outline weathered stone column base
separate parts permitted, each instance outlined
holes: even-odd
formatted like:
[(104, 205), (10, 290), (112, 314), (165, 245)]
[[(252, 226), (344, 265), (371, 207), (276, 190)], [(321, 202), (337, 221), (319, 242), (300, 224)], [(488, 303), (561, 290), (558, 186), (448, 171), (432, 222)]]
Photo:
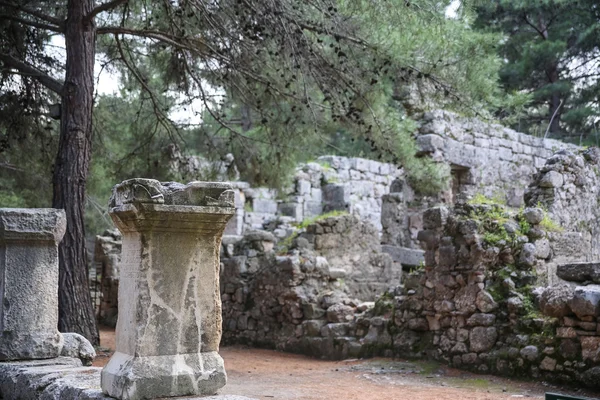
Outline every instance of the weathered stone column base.
[(0, 361), (39, 359), (46, 359), (58, 357), (63, 346), (63, 338), (57, 330), (55, 334), (49, 334), (44, 332), (39, 334), (34, 333), (13, 335), (9, 332), (3, 332), (0, 338)]
[(197, 395), (211, 395), (226, 384), (226, 375), (222, 358), (217, 352), (206, 352), (191, 354), (152, 356), (139, 356), (135, 357), (122, 353), (116, 352), (101, 373), (101, 386), (106, 395), (125, 400), (136, 400), (166, 397)]

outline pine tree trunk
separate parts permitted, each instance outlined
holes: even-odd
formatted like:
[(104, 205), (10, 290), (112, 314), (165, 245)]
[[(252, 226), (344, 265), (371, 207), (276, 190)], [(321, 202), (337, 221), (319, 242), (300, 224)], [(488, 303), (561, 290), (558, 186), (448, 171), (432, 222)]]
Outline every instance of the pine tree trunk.
[(85, 17), (93, 8), (94, 0), (69, 0), (65, 39), (67, 57), (64, 90), (62, 97), (60, 141), (54, 169), (53, 186), (53, 207), (65, 209), (67, 218), (67, 229), (59, 248), (59, 331), (64, 332), (75, 332), (83, 335), (94, 344), (100, 343), (89, 288), (84, 226), (85, 191), (91, 153), (93, 94), (93, 80), (96, 33), (93, 21), (86, 22)]

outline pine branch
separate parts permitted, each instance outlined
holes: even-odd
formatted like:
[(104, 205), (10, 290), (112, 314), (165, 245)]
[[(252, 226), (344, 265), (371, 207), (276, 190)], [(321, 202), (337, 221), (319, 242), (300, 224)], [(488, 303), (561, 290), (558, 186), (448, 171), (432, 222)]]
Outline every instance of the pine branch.
[[(187, 50), (207, 56), (209, 55), (216, 58), (224, 59), (224, 56), (220, 55), (217, 51), (211, 48), (206, 42), (199, 39), (187, 38), (183, 38), (164, 32), (153, 30), (140, 30), (121, 27), (109, 26), (107, 27), (100, 27), (96, 30), (98, 35), (108, 34), (119, 35), (126, 35), (158, 40), (161, 42), (183, 50)], [(210, 53), (206, 51), (208, 49), (213, 51)]]
[(86, 21), (91, 21), (95, 16), (105, 11), (108, 11), (118, 7), (119, 6), (128, 2), (130, 0), (113, 0), (102, 4), (93, 9), (86, 17)]
[(9, 7), (33, 16), (40, 19), (57, 26), (62, 27), (64, 26), (64, 20), (54, 17), (45, 14), (39, 11), (25, 7), (19, 4), (14, 3), (5, 1), (0, 1), (0, 6)]
[(58, 33), (64, 33), (64, 27), (56, 25), (52, 25), (40, 22), (30, 20), (22, 18), (12, 15), (0, 14), (0, 20), (2, 19), (6, 20), (10, 20), (21, 23), (25, 25), (31, 26), (36, 28), (43, 29), (51, 31)]
[(10, 55), (4, 53), (0, 53), (0, 61), (5, 68), (17, 70), (20, 74), (25, 74), (32, 77), (49, 89), (60, 95), (62, 94), (64, 87), (62, 83), (34, 67), (17, 59)]

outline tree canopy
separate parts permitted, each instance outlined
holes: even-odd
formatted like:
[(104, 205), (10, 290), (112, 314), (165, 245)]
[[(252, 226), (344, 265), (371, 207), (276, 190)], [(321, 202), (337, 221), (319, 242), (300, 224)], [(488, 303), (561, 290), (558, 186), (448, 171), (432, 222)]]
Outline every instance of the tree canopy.
[(523, 91), (531, 94), (533, 102), (527, 107), (526, 116), (515, 124), (515, 129), (545, 136), (549, 133), (554, 137), (574, 136), (578, 139), (598, 132), (597, 122), (600, 115), (600, 10), (598, 2), (593, 0), (543, 0), (539, 1), (507, 0), (495, 0), (481, 3), (476, 9), (477, 15), (475, 27), (502, 33), (505, 38), (499, 48), (499, 55), (506, 61), (500, 71), (501, 82), (507, 91)]

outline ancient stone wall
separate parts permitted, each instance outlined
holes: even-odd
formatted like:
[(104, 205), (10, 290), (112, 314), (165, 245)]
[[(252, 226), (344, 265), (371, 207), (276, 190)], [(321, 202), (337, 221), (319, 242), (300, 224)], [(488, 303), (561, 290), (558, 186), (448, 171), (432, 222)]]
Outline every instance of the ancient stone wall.
[(381, 215), (382, 197), (389, 192), (393, 181), (403, 176), (403, 171), (394, 165), (360, 158), (350, 158), (334, 156), (323, 156), (312, 162), (300, 165), (294, 175), (292, 188), (288, 188), (284, 196), (279, 195), (276, 191), (265, 188), (248, 188), (243, 191), (247, 200), (244, 230), (263, 229), (264, 225), (274, 220), (279, 216), (288, 216), (298, 222), (335, 210), (345, 211), (357, 215), (362, 219), (370, 222), (381, 232)]
[(316, 324), (325, 325), (328, 318), (341, 322), (353, 314), (354, 307), (365, 301), (372, 300), (389, 290), (390, 284), (399, 283), (401, 278), (401, 267), (386, 254), (381, 252), (376, 229), (371, 224), (362, 222), (354, 215), (327, 218), (313, 223), (291, 241), (275, 246), (275, 237), (268, 232), (258, 231), (248, 233), (238, 242), (232, 243), (225, 237), (221, 274), (221, 288), (223, 305), (224, 343), (245, 343), (294, 351), (305, 335), (303, 325), (306, 320), (320, 319)]
[(430, 156), (434, 159), (449, 164), (453, 171), (453, 192), (455, 197), (462, 194), (471, 195), (479, 193), (489, 197), (503, 197), (509, 206), (518, 207), (524, 204), (523, 199), (525, 190), (531, 181), (536, 169), (543, 167), (552, 154), (561, 149), (580, 149), (577, 146), (550, 139), (543, 139), (518, 132), (498, 124), (488, 123), (475, 118), (462, 117), (450, 112), (438, 110), (424, 113), (419, 130), (417, 141), (422, 153)]
[(551, 219), (556, 222), (559, 229), (549, 235), (552, 245), (555, 262), (551, 267), (551, 277), (557, 265), (579, 261), (596, 261), (600, 259), (600, 205), (599, 201), (600, 175), (600, 151), (597, 147), (585, 150), (571, 151), (560, 151), (553, 155), (535, 176), (526, 196), (529, 204), (539, 204), (546, 208)]
[[(317, 256), (306, 247), (293, 254), (277, 257), (270, 266), (260, 269), (264, 262), (251, 263), (253, 274), (239, 262), (224, 266), (222, 274), (224, 309), (224, 339), (226, 343), (241, 342), (334, 359), (380, 355), (438, 359), (453, 366), (477, 372), (530, 377), (562, 382), (578, 382), (597, 388), (600, 376), (600, 336), (597, 319), (600, 312), (600, 286), (535, 288), (545, 278), (537, 274), (552, 257), (544, 225), (544, 210), (531, 207), (517, 213), (489, 204), (467, 204), (452, 212), (443, 207), (431, 208), (424, 216), (425, 230), (418, 235), (425, 245), (425, 267), (408, 274), (402, 286), (390, 279), (390, 288), (374, 302), (361, 302), (346, 295), (331, 274), (331, 268), (322, 256)], [(588, 265), (588, 279), (600, 280), (600, 268)], [(257, 257), (267, 257), (262, 250), (273, 246), (256, 245)]]

